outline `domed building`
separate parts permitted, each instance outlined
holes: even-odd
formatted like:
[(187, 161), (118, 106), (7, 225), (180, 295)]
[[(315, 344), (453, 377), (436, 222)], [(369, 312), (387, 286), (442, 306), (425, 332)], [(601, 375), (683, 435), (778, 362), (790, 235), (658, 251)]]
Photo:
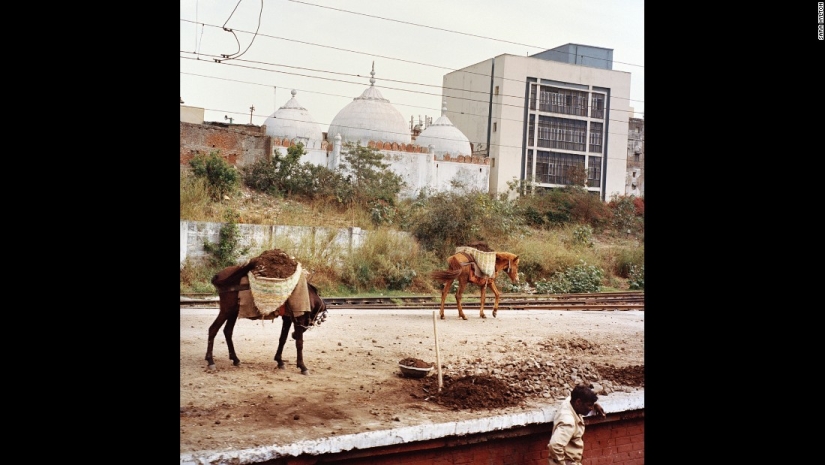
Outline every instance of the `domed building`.
[(468, 156), (472, 155), (472, 149), (468, 138), (457, 128), (453, 124), (446, 115), (446, 100), (442, 108), (442, 115), (434, 122), (422, 131), (415, 141), (416, 144), (427, 147), (432, 146), (434, 154), (440, 158), (444, 155), (457, 156), (461, 155)]
[(292, 98), (265, 120), (266, 135), (275, 138), (286, 139), (296, 144), (300, 142), (308, 149), (320, 149), (323, 141), (323, 133), (320, 126), (303, 106), (295, 98), (297, 92), (294, 88), (291, 92)]
[(343, 145), (348, 143), (359, 144), (366, 147), (370, 141), (377, 141), (402, 144), (409, 144), (411, 140), (410, 128), (401, 113), (374, 87), (375, 80), (374, 61), (369, 86), (363, 93), (338, 112), (329, 126), (328, 137), (333, 138), (340, 133)]

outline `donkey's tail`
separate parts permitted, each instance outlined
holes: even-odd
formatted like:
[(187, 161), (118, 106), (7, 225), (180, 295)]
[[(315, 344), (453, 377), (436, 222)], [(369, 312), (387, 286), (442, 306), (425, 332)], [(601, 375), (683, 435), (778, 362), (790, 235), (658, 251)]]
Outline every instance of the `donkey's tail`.
[(457, 278), (461, 273), (461, 268), (456, 270), (440, 270), (431, 272), (430, 277), (436, 280), (442, 281), (453, 280)]

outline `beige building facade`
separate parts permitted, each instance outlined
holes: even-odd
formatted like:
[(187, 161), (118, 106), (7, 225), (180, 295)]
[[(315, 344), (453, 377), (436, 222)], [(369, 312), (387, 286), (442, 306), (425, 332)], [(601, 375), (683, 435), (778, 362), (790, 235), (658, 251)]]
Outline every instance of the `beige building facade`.
[(489, 192), (494, 195), (508, 193), (512, 197), (518, 194), (508, 188), (511, 184), (525, 181), (532, 182), (536, 188), (557, 188), (572, 184), (571, 177), (576, 171), (574, 166), (587, 172), (586, 189), (606, 201), (613, 195), (624, 195), (627, 167), (630, 81), (630, 73), (612, 70), (612, 49), (568, 44), (531, 56), (500, 55), (447, 74), (443, 77), (443, 92), (449, 119), (474, 145), (474, 149), (490, 158)]

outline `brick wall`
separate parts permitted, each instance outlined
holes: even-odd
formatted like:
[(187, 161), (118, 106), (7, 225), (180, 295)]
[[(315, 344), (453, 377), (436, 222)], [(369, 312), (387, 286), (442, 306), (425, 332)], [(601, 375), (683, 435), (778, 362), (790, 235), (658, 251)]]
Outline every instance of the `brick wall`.
[(180, 121), (180, 167), (188, 167), (190, 161), (196, 154), (201, 153), (207, 155), (214, 151), (220, 150), (220, 156), (230, 164), (240, 167), (260, 159), (264, 159), (272, 154), (272, 143), (271, 138), (265, 135), (265, 126), (243, 125), (233, 125), (213, 123), (196, 124)]
[[(457, 436), (369, 449), (358, 449), (322, 456), (300, 456), (260, 462), (266, 465), (303, 465), (322, 464), (355, 465), (548, 465), (548, 444), (553, 425), (543, 424), (463, 436)], [(584, 456), (581, 465), (644, 465), (644, 412), (640, 410), (611, 415), (604, 419), (588, 419), (584, 439)]]

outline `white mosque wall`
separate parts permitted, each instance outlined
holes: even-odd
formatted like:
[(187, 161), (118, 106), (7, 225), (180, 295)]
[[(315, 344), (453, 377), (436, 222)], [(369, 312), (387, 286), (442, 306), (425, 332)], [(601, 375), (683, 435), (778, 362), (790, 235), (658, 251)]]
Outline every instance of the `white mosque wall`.
[(454, 180), (469, 190), (475, 190), (488, 193), (489, 185), (490, 166), (486, 164), (480, 164), (452, 161), (436, 160), (434, 164), (433, 183), (432, 188), (438, 192), (444, 192), (454, 190), (452, 181)]
[[(390, 165), (389, 169), (400, 176), (406, 184), (399, 196), (403, 198), (414, 198), (423, 190), (439, 192), (454, 190), (450, 181), (458, 179), (464, 187), (488, 192), (489, 187), (490, 166), (486, 163), (486, 159), (475, 156), (427, 152), (424, 147), (397, 144), (401, 150), (382, 149), (378, 152), (384, 155), (384, 162)], [(197, 124), (181, 121), (180, 146), (180, 164), (183, 169), (197, 152), (205, 153), (215, 151), (230, 164), (240, 168), (261, 159), (271, 156), (275, 151), (286, 156), (289, 144), (304, 141), (266, 136), (262, 130), (254, 132), (212, 124)], [(310, 142), (309, 147), (305, 147), (306, 154), (302, 156), (300, 161), (326, 167), (333, 170), (339, 167), (341, 160), (341, 148), (325, 141)], [(393, 145), (370, 141), (371, 145)]]

